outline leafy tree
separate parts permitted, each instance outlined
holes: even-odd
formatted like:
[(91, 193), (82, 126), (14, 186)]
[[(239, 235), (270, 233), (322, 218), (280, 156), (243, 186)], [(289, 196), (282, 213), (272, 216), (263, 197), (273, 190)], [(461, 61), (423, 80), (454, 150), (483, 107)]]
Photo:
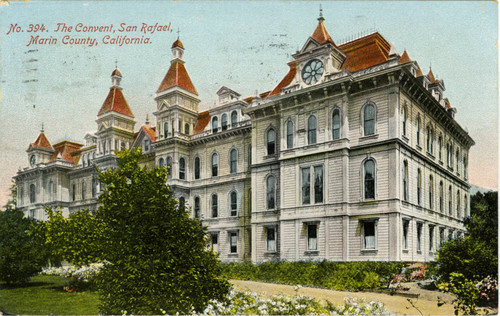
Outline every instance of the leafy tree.
[(28, 281), (30, 277), (38, 273), (47, 262), (47, 253), (43, 247), (43, 241), (33, 234), (34, 220), (29, 218), (24, 217), (24, 213), (20, 210), (14, 209), (12, 210), (0, 211), (0, 280), (10, 284), (22, 284)]
[[(99, 178), (105, 189), (98, 199), (100, 206), (93, 215), (85, 210), (66, 219), (59, 214), (49, 212), (50, 218), (44, 230), (54, 253), (78, 264), (83, 264), (92, 261), (102, 261), (107, 262), (96, 279), (101, 296), (101, 312), (105, 314), (117, 314), (123, 311), (139, 314), (160, 314), (162, 310), (172, 313), (189, 313), (193, 307), (196, 311), (202, 311), (210, 299), (222, 300), (229, 291), (229, 283), (220, 276), (220, 264), (214, 252), (207, 249), (206, 231), (198, 220), (190, 219), (188, 213), (183, 206), (178, 205), (170, 188), (166, 185), (167, 173), (166, 168), (140, 169), (138, 162), (141, 156), (140, 150), (125, 150), (117, 154), (118, 169), (99, 172)], [(73, 238), (67, 234), (77, 234)]]
[(17, 201), (17, 184), (14, 179), (13, 179), (11, 183), (11, 192), (10, 197), (5, 206), (5, 210), (12, 210), (16, 209)]

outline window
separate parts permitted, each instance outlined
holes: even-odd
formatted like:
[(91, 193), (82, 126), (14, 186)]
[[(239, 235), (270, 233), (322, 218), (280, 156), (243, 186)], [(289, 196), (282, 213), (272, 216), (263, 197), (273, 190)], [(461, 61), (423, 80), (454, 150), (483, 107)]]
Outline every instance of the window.
[(407, 135), (407, 111), (406, 106), (403, 106), (402, 109), (402, 114), (401, 112), (402, 120), (402, 135), (405, 136)]
[(76, 186), (74, 183), (72, 186), (72, 201), (75, 201), (76, 199)]
[(170, 177), (172, 173), (172, 159), (169, 155), (166, 160), (167, 167), (168, 177)]
[(403, 240), (403, 249), (408, 249), (408, 238), (409, 224), (409, 220), (403, 220)]
[(149, 151), (149, 140), (147, 139), (145, 140), (144, 141), (144, 151), (147, 152)]
[(317, 224), (307, 224), (307, 248), (309, 251), (313, 251), (317, 250)]
[(225, 112), (224, 114), (222, 114), (221, 121), (222, 131), (227, 130), (227, 115)]
[(218, 216), (218, 199), (216, 194), (213, 194), (212, 197), (212, 215), (213, 218), (217, 218)]
[(315, 180), (314, 185), (314, 189), (315, 203), (322, 203), (323, 201), (323, 166), (315, 166), (314, 169), (314, 178)]
[(375, 199), (375, 165), (374, 160), (370, 159), (369, 159), (364, 162), (364, 198), (367, 199)]
[(231, 232), (229, 233), (230, 243), (230, 253), (237, 253), (237, 248), (238, 236), (237, 232)]
[(213, 133), (216, 133), (218, 130), (218, 117), (213, 117), (212, 122), (212, 129)]
[(19, 194), (20, 205), (22, 206), (24, 203), (24, 189), (25, 188), (21, 187)]
[(420, 207), (421, 203), (421, 199), (422, 183), (422, 176), (420, 168), (419, 167), (417, 174), (417, 203)]
[(179, 179), (185, 179), (186, 171), (185, 164), (185, 160), (182, 156), (179, 160)]
[(417, 145), (420, 145), (420, 132), (421, 124), (420, 117), (418, 117), (416, 123), (417, 140)]
[(267, 227), (267, 234), (266, 238), (267, 244), (267, 251), (271, 252), (275, 252), (276, 250), (276, 228), (274, 227)]
[(212, 176), (214, 177), (218, 175), (218, 155), (217, 153), (213, 153), (212, 156)]
[(302, 204), (310, 204), (310, 169), (308, 166), (307, 168), (303, 168), (301, 169), (302, 177)]
[(460, 162), (459, 149), (457, 149), (456, 152), (456, 169), (457, 173), (461, 173), (460, 172), (459, 166)]
[(163, 158), (160, 158), (158, 162), (159, 167), (164, 167), (165, 166), (165, 162)]
[(459, 218), (459, 220), (462, 216), (461, 211), (460, 196), (460, 192), (458, 189), (457, 194), (456, 202), (457, 218)]
[(230, 152), (230, 173), (236, 173), (237, 171), (237, 151), (236, 149), (232, 149)]
[(185, 205), (185, 198), (181, 196), (179, 199), (179, 205), (178, 205), (180, 209), (184, 209)]
[(408, 164), (407, 160), (404, 160), (403, 165), (403, 199), (404, 201), (408, 201)]
[(450, 184), (449, 188), (448, 201), (449, 214), (451, 217), (452, 213), (452, 188)]
[(440, 212), (443, 212), (444, 208), (443, 203), (444, 205), (444, 188), (443, 183), (444, 182), (440, 181), (439, 190), (439, 208)]
[(232, 191), (230, 195), (230, 207), (231, 211), (230, 215), (232, 216), (236, 216), (237, 214), (237, 193), (234, 191)]
[(164, 122), (163, 127), (164, 125), (164, 137), (167, 138), (168, 136), (168, 122)]
[(189, 135), (190, 131), (190, 127), (188, 123), (186, 123), (185, 126), (184, 131), (185, 129), (185, 134)]
[(200, 179), (200, 158), (198, 157), (195, 158), (194, 167), (194, 175), (195, 179)]
[(82, 158), (82, 166), (85, 167), (86, 165), (86, 155), (83, 155)]
[(200, 218), (200, 199), (197, 195), (194, 199), (194, 217), (196, 218)]
[(332, 114), (332, 138), (335, 139), (339, 139), (340, 137), (340, 125), (341, 127), (340, 120), (340, 110), (335, 108)]
[(179, 119), (178, 124), (178, 133), (182, 133), (182, 123)]
[(234, 127), (237, 125), (237, 111), (233, 111), (231, 114), (231, 126)]
[(35, 184), (30, 184), (30, 203), (35, 203), (36, 201), (36, 189)]
[(316, 137), (317, 121), (315, 116), (314, 115), (310, 115), (308, 119), (308, 144), (315, 144), (316, 142)]
[(447, 156), (447, 166), (450, 166), (450, 160), (451, 162), (450, 155), (450, 144), (447, 144), (446, 152)]
[(439, 159), (441, 162), (442, 158), (442, 136), (439, 136), (438, 143), (438, 149)]
[[(87, 156), (87, 165), (90, 166), (91, 164), (91, 156), (90, 152)], [(123, 148), (120, 150), (124, 150), (125, 149), (124, 144), (124, 142), (122, 142)]]
[(275, 143), (276, 135), (274, 129), (269, 129), (267, 133), (267, 154), (270, 155), (274, 155), (275, 153)]
[(290, 119), (287, 123), (287, 148), (293, 148), (293, 136), (294, 130), (293, 123)]
[(95, 197), (97, 192), (97, 181), (100, 181), (94, 176), (93, 175), (92, 182), (92, 197)]
[(432, 209), (433, 209), (433, 200), (434, 194), (433, 196), (434, 190), (434, 184), (432, 175), (430, 175), (429, 180), (429, 208)]
[(439, 230), (439, 246), (441, 246), (445, 241), (445, 229), (442, 227), (440, 227)]
[(210, 235), (211, 245), (212, 249), (216, 252), (218, 252), (218, 233), (211, 233)]
[(54, 199), (54, 182), (51, 180), (50, 179), (49, 186), (49, 201), (53, 201)]
[(267, 208), (270, 209), (274, 209), (276, 206), (276, 201), (275, 178), (275, 177), (271, 175), (267, 177), (266, 184), (266, 192)]
[(81, 199), (84, 200), (85, 200), (85, 183), (86, 182), (82, 181), (81, 186)]
[(465, 156), (463, 159), (464, 176), (465, 179), (467, 179), (467, 159)]
[(434, 226), (430, 225), (429, 226), (429, 250), (431, 253), (434, 249)]
[(433, 142), (434, 138), (433, 134), (433, 130), (429, 125), (427, 128), (427, 151), (431, 154), (433, 154)]
[(370, 104), (368, 104), (364, 107), (363, 114), (363, 119), (364, 135), (366, 136), (375, 134), (375, 109), (374, 105)]
[(417, 223), (417, 251), (420, 252), (421, 252), (422, 240), (422, 232), (423, 224), (421, 223)]
[(375, 249), (376, 245), (375, 244), (375, 230), (376, 222), (374, 221), (364, 221), (362, 226), (363, 230), (363, 248), (366, 249)]

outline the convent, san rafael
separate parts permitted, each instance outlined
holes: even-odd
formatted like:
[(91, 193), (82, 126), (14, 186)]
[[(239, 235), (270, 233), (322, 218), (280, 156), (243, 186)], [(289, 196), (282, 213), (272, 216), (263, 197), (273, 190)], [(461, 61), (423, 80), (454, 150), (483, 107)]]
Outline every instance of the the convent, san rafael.
[(66, 215), (81, 209), (97, 209), (96, 198), (102, 190), (96, 177), (95, 166), (102, 170), (116, 166), (115, 152), (127, 148), (141, 147), (144, 152), (143, 165), (165, 167), (170, 173), (167, 183), (174, 191), (176, 198), (190, 209), (191, 216), (199, 218), (207, 228), (210, 242), (222, 261), (315, 260), (350, 261), (368, 260), (387, 261), (430, 261), (443, 241), (463, 236), (465, 229), (463, 220), (469, 213), (468, 156), (474, 141), (455, 119), (456, 110), (444, 96), (444, 80), (435, 78), (431, 69), (425, 74), (405, 50), (400, 54), (378, 31), (339, 45), (329, 36), (321, 14), (315, 30), (288, 64), (288, 72), (279, 83), (268, 92), (246, 97), (223, 85), (217, 92), (217, 103), (206, 111), (200, 112), (195, 78), (190, 78), (184, 60), (184, 46), (178, 38), (172, 45), (172, 60), (164, 78), (157, 78), (154, 118), (137, 128), (133, 107), (127, 103), (120, 70), (116, 69), (111, 73), (111, 88), (101, 107), (96, 106), (97, 131), (85, 135), (83, 143), (68, 141), (51, 143), (43, 130), (27, 148), (27, 166), (20, 169), (15, 177), (18, 185), (18, 206), (28, 216), (46, 220), (45, 206), (60, 207)]

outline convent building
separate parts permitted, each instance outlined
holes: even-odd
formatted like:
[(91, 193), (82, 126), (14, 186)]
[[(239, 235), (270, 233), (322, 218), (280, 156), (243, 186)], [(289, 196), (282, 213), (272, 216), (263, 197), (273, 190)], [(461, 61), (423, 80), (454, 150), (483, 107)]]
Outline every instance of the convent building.
[(316, 29), (288, 64), (288, 72), (277, 86), (264, 93), (246, 98), (224, 85), (217, 91), (217, 104), (200, 113), (198, 92), (185, 67), (183, 43), (178, 39), (173, 43), (170, 67), (155, 93), (154, 125), (148, 121), (137, 129), (132, 107), (127, 103), (121, 82), (122, 76), (117, 68), (112, 73), (110, 90), (97, 114), (97, 131), (84, 135), (84, 144), (65, 140), (51, 145), (43, 130), (27, 150), (28, 166), (19, 170), (15, 178), (18, 185), (18, 207), (31, 217), (46, 219), (44, 206), (59, 207), (67, 214), (83, 209), (97, 209), (96, 198), (101, 190), (94, 168), (104, 169), (116, 167), (115, 152), (127, 148), (141, 147), (144, 153), (142, 165), (166, 167), (170, 174), (167, 182), (180, 202), (188, 206), (193, 217), (199, 218), (208, 229), (210, 245), (220, 254), (221, 261), (316, 260), (349, 261), (367, 260), (386, 261), (430, 261), (443, 241), (463, 236), (465, 228), (462, 220), (469, 214), (468, 155), (474, 141), (455, 119), (456, 110), (443, 95), (445, 88), (443, 80), (435, 78), (431, 69), (424, 75), (417, 62), (411, 59), (405, 50), (401, 55), (377, 32), (337, 45), (324, 27), (324, 18), (320, 15)]

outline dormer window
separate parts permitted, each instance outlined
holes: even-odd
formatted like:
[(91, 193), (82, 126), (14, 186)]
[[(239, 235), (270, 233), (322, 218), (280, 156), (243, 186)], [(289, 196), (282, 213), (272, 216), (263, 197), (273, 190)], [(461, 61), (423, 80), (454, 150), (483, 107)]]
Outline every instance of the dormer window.
[(237, 112), (235, 111), (234, 110), (231, 114), (231, 126), (234, 127), (237, 125)]
[(227, 115), (225, 112), (224, 114), (222, 114), (221, 121), (222, 131), (227, 130)]
[(148, 139), (144, 140), (144, 151), (147, 152), (149, 151), (149, 146), (150, 144)]
[(218, 117), (213, 117), (212, 122), (212, 129), (213, 133), (216, 133), (218, 130)]

